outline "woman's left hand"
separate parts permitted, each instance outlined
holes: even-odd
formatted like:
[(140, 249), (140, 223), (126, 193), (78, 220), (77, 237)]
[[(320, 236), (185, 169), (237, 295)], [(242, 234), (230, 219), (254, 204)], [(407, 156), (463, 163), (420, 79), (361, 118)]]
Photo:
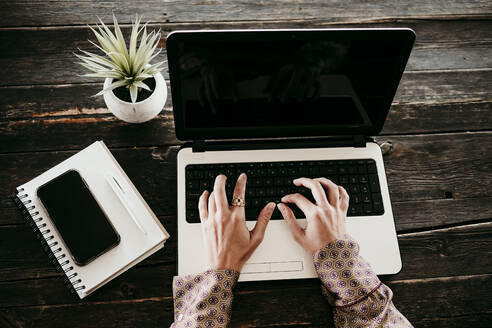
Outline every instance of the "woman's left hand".
[[(247, 228), (245, 218), (245, 209), (241, 206), (230, 206), (226, 194), (225, 187), (227, 178), (223, 174), (216, 177), (213, 192), (204, 191), (199, 200), (199, 211), (206, 251), (208, 258), (208, 263), (212, 269), (228, 269), (240, 272), (243, 266), (251, 256), (263, 239), (266, 228), (269, 221), (275, 208), (275, 202), (268, 203), (261, 211), (255, 226), (251, 231)], [(245, 199), (246, 180), (247, 180), (246, 174), (242, 173), (238, 179), (234, 191), (234, 197)]]

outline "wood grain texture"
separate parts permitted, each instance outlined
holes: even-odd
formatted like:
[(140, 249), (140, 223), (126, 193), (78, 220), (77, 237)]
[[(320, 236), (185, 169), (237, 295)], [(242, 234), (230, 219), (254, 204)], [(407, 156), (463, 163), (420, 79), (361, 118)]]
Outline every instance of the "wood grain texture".
[[(420, 280), (396, 281), (387, 283), (396, 296), (394, 305), (417, 327), (434, 327), (438, 324), (445, 327), (461, 327), (466, 323), (475, 327), (486, 327), (492, 315), (488, 298), (488, 292), (492, 286), (492, 275), (466, 276)], [(4, 308), (0, 310), (0, 322), (6, 327), (66, 327), (66, 322), (71, 322), (71, 327), (104, 326), (130, 327), (169, 326), (172, 321), (172, 299), (168, 297), (154, 297), (127, 301), (103, 302), (79, 302), (74, 304), (42, 305)], [(321, 294), (317, 282), (309, 286), (293, 287), (286, 289), (266, 289), (253, 292), (241, 290), (241, 283), (236, 290), (233, 306), (231, 327), (298, 326), (316, 326), (333, 327), (331, 309)]]
[[(39, 85), (95, 82), (101, 80), (81, 76), (87, 70), (76, 63), (76, 59), (73, 53), (79, 49), (98, 51), (87, 40), (96, 40), (87, 27), (65, 28), (0, 30), (0, 64), (4, 67), (5, 79), (0, 80), (0, 86), (13, 85)], [(371, 24), (364, 24), (364, 27), (409, 27), (414, 29), (417, 35), (417, 40), (406, 68), (407, 71), (434, 70), (456, 70), (483, 69), (492, 67), (490, 54), (492, 50), (492, 22), (485, 20), (473, 22), (469, 27), (465, 22), (459, 21), (449, 23), (428, 21), (401, 23)], [(209, 25), (205, 24), (178, 24), (154, 25), (153, 28), (162, 28), (164, 36), (174, 29), (204, 29), (259, 28), (257, 21), (239, 24), (227, 23)], [(310, 28), (331, 26), (324, 24), (314, 24), (310, 21), (304, 21), (293, 26), (289, 25), (283, 26), (291, 28)], [(163, 51), (155, 60), (165, 60), (167, 52)], [(342, 27), (362, 27), (357, 24), (344, 24)], [(127, 35), (131, 29), (126, 27), (122, 29)], [(163, 73), (167, 80), (167, 66)], [(165, 45), (165, 37), (160, 44)], [(471, 28), (475, 30), (471, 36)], [(22, 38), (23, 42), (16, 42)], [(282, 26), (272, 25), (277, 28)]]
[[(491, 166), (492, 132), (477, 132), (473, 133), (395, 136), (382, 136), (377, 138), (378, 143), (388, 142), (392, 144), (391, 150), (384, 156), (386, 173), (398, 229), (405, 230), (439, 226), (443, 224), (453, 224), (491, 217), (492, 205), (489, 201), (492, 196), (492, 173)], [(113, 153), (154, 211), (159, 215), (172, 216), (176, 214), (176, 156), (179, 146), (164, 147), (144, 147), (113, 149)], [(4, 195), (0, 202), (0, 208), (8, 209), (13, 207), (12, 202), (6, 198), (17, 186), (29, 180), (74, 153), (73, 151), (55, 152), (23, 153), (0, 154), (0, 181), (5, 181), (0, 187), (0, 195)], [(0, 216), (0, 224), (12, 224), (19, 223), (20, 217), (14, 213), (11, 217)], [(462, 215), (468, 213), (474, 216)]]
[(258, 3), (246, 1), (170, 1), (148, 0), (136, 2), (120, 0), (107, 1), (101, 2), (96, 0), (74, 1), (44, 2), (14, 0), (6, 2), (3, 8), (5, 15), (1, 26), (31, 26), (72, 25), (93, 23), (94, 16), (98, 15), (106, 22), (110, 22), (112, 11), (116, 14), (121, 22), (129, 23), (136, 13), (143, 15), (145, 19), (155, 22), (200, 22), (264, 20), (274, 20), (283, 21), (299, 19), (308, 19), (314, 21), (322, 19), (333, 21), (353, 21), (364, 22), (392, 18), (460, 18), (488, 17), (492, 16), (492, 7), (489, 1), (484, 0), (466, 1), (447, 1), (445, 5), (435, 1), (417, 0), (407, 3), (391, 4), (384, 1), (370, 2), (346, 1), (338, 0), (327, 3), (321, 0), (314, 1), (278, 0)]
[[(113, 10), (127, 35), (130, 21), (137, 12), (155, 28), (161, 28), (164, 36), (160, 45), (165, 46), (165, 37), (171, 30), (188, 29), (367, 27), (410, 27), (416, 31), (417, 40), (378, 143), (383, 145), (385, 165), (404, 268), (398, 275), (381, 277), (393, 290), (395, 304), (416, 327), (488, 327), (492, 318), (490, 295), (492, 284), (491, 238), (492, 233), (492, 3), (486, 0), (412, 1), (395, 3), (382, 1), (304, 1), (300, 0), (242, 1), (83, 0), (43, 1), (10, 0), (2, 3), (0, 27), (0, 63), (4, 78), (0, 80), (0, 270), (0, 327), (97, 327), (167, 327), (173, 320), (171, 281), (176, 269), (176, 157), (180, 142), (175, 139), (171, 99), (157, 118), (145, 124), (133, 125), (119, 121), (106, 109), (103, 99), (90, 97), (101, 89), (102, 82), (77, 76), (84, 72), (74, 61), (73, 50), (92, 49), (87, 40), (93, 38), (85, 24), (95, 24), (97, 14), (109, 24)], [(104, 140), (171, 235), (166, 247), (82, 301), (74, 298), (64, 286), (59, 273), (49, 264), (36, 239), (8, 197), (17, 185), (27, 181), (98, 139)], [(331, 309), (321, 295), (318, 279), (240, 283), (235, 290), (232, 327), (333, 327)], [(159, 59), (166, 59), (165, 51)]]
[[(398, 275), (381, 277), (386, 282), (430, 279), (449, 276), (469, 276), (492, 272), (491, 250), (488, 246), (492, 240), (492, 222), (473, 225), (399, 235), (399, 244), (402, 255), (403, 269)], [(77, 301), (65, 287), (60, 276), (47, 261), (47, 257), (42, 252), (35, 239), (27, 235), (33, 233), (26, 227), (2, 227), (0, 231), (0, 235), (5, 241), (5, 245), (16, 245), (16, 248), (0, 248), (0, 253), (3, 263), (0, 273), (0, 307), (67, 304)], [(176, 239), (171, 239), (166, 243), (166, 247), (90, 296), (84, 302), (130, 301), (143, 298), (172, 297), (171, 284), (172, 277), (176, 272)], [(288, 289), (299, 287), (313, 287), (320, 283), (315, 279), (241, 283), (238, 289), (243, 293), (250, 293), (260, 290)], [(25, 244), (16, 243), (15, 237), (24, 240)], [(167, 228), (172, 225), (163, 221)]]
[[(155, 120), (142, 124), (129, 124), (121, 121), (108, 112), (101, 97), (90, 97), (99, 91), (100, 86), (93, 84), (82, 85), (44, 86), (5, 88), (0, 88), (0, 92), (5, 93), (5, 97), (0, 97), (0, 153), (26, 151), (35, 151), (59, 149), (81, 149), (96, 138), (103, 139), (110, 147), (159, 146), (178, 143), (174, 135), (174, 125), (170, 98), (166, 108)], [(404, 74), (383, 130), (382, 134), (420, 133), (444, 131), (467, 131), (492, 129), (492, 94), (492, 70), (466, 72), (424, 72)]]

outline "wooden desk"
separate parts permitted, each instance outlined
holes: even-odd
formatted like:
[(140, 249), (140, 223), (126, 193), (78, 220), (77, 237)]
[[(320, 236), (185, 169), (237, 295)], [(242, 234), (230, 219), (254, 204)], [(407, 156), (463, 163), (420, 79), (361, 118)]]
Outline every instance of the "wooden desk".
[[(492, 318), (492, 269), (491, 252), (492, 228), (492, 3), (486, 0), (469, 2), (453, 1), (441, 2), (417, 0), (401, 5), (383, 2), (326, 1), (265, 1), (260, 4), (228, 1), (81, 1), (45, 2), (9, 1), (2, 3), (0, 29), (0, 194), (0, 327), (168, 327), (173, 317), (171, 281), (176, 269), (176, 154), (179, 144), (174, 135), (171, 100), (158, 118), (141, 125), (125, 124), (108, 112), (101, 97), (89, 97), (101, 90), (102, 82), (78, 76), (84, 70), (73, 62), (76, 48), (92, 49), (87, 39), (94, 39), (85, 24), (95, 24), (97, 14), (108, 23), (113, 9), (122, 23), (128, 23), (137, 11), (166, 33), (174, 29), (245, 28), (388, 27), (408, 26), (416, 31), (417, 41), (382, 134), (377, 140), (385, 149), (385, 162), (403, 261), (403, 270), (398, 275), (381, 278), (394, 290), (396, 306), (418, 327), (488, 327)], [(172, 236), (165, 248), (82, 301), (75, 299), (64, 286), (59, 274), (48, 262), (32, 233), (7, 197), (14, 188), (98, 139), (104, 140)], [(232, 327), (268, 327), (331, 326), (331, 310), (321, 295), (318, 281), (314, 280), (240, 283), (235, 291)]]

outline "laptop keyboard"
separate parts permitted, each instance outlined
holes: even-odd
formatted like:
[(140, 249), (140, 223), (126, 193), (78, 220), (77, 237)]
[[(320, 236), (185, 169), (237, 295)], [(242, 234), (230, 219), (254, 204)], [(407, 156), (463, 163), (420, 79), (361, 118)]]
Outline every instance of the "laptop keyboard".
[[(204, 190), (212, 191), (216, 175), (223, 174), (227, 176), (226, 191), (229, 202), (232, 198), (234, 187), (238, 176), (243, 172), (247, 173), (246, 202), (245, 211), (247, 220), (256, 220), (261, 209), (269, 202), (279, 202), (283, 196), (293, 193), (300, 193), (314, 203), (311, 192), (308, 188), (295, 186), (292, 181), (297, 178), (302, 177), (314, 178), (319, 177), (325, 177), (346, 189), (350, 197), (348, 216), (369, 216), (380, 215), (384, 213), (380, 187), (375, 161), (371, 159), (359, 159), (355, 160), (292, 161), (286, 162), (269, 162), (210, 164), (192, 164), (186, 166), (186, 220), (190, 223), (199, 223), (198, 200)], [(293, 204), (288, 204), (294, 212), (297, 218), (303, 218), (304, 214)], [(283, 219), (277, 208), (271, 219)]]

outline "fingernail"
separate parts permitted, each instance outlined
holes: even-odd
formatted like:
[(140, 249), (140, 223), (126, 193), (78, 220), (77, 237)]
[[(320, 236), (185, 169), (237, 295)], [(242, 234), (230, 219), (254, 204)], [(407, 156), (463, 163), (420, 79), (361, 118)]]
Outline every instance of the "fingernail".
[(268, 204), (268, 209), (272, 209), (275, 208), (276, 204), (273, 202), (272, 202)]

